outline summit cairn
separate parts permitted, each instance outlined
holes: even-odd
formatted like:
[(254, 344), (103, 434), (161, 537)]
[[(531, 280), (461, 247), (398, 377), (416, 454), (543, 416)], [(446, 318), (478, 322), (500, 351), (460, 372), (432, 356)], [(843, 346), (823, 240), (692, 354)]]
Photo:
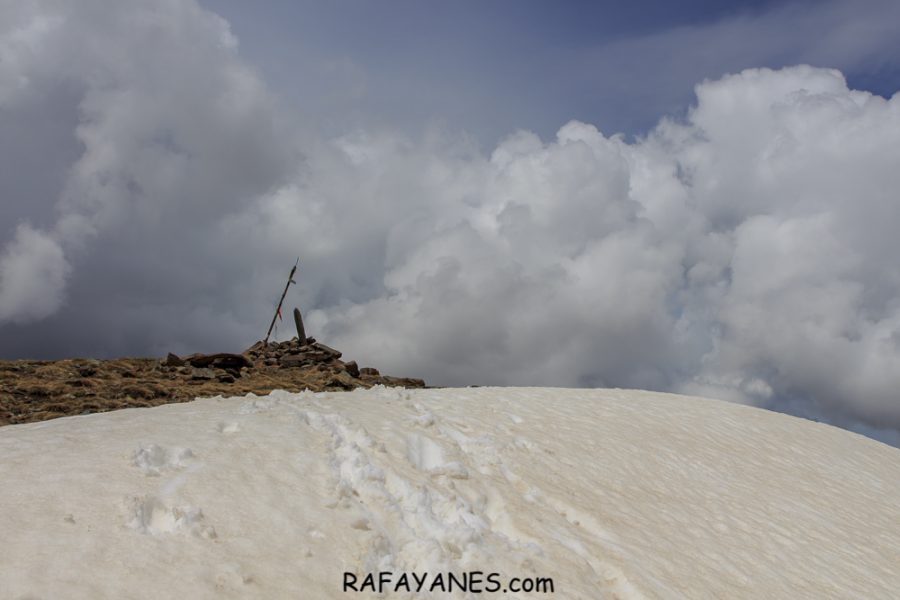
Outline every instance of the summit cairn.
[(412, 387), (425, 387), (424, 382), (420, 379), (383, 376), (374, 368), (359, 368), (356, 361), (345, 362), (341, 360), (342, 353), (310, 337), (302, 339), (295, 337), (289, 341), (279, 342), (269, 342), (259, 341), (248, 349), (244, 354), (251, 362), (254, 369), (261, 370), (277, 369), (282, 370), (302, 369), (330, 375), (327, 386), (345, 389), (352, 389), (358, 387), (369, 387), (377, 384)]
[(412, 388), (426, 387), (423, 379), (383, 376), (377, 369), (369, 367), (360, 368), (356, 361), (343, 361), (341, 352), (307, 336), (299, 308), (292, 310), (298, 336), (283, 342), (269, 341), (283, 315), (281, 309), (299, 264), (299, 258), (290, 272), (265, 338), (242, 352), (180, 355), (170, 352), (164, 358), (72, 359), (57, 361), (0, 361), (0, 425), (40, 421), (64, 416), (79, 415), (124, 408), (145, 407), (217, 396), (266, 395), (274, 390), (323, 392), (368, 388), (378, 385)]
[(374, 367), (360, 368), (355, 361), (343, 362), (341, 352), (309, 337), (302, 340), (296, 338), (282, 342), (258, 342), (242, 353), (195, 354), (181, 356), (171, 353), (161, 358), (125, 358), (109, 360), (71, 359), (56, 361), (0, 361), (0, 426), (112, 410), (190, 401), (198, 397), (264, 395), (274, 390), (299, 391), (342, 391), (379, 385), (412, 388), (426, 387), (421, 379), (382, 376)]

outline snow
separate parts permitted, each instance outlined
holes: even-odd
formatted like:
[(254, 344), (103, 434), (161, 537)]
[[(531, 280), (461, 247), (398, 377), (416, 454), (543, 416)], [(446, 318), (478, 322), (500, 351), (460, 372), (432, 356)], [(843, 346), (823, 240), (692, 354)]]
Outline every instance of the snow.
[(342, 592), (343, 572), (399, 574), (497, 572), (503, 581), (513, 577), (552, 577), (556, 594), (481, 594), (468, 597), (653, 599), (660, 598), (896, 598), (900, 579), (900, 450), (833, 427), (750, 407), (696, 398), (638, 391), (529, 388), (475, 388), (408, 390), (379, 387), (347, 393), (274, 393), (266, 397), (220, 398), (5, 427), (0, 437), (0, 598), (228, 598), (467, 597), (463, 594)]

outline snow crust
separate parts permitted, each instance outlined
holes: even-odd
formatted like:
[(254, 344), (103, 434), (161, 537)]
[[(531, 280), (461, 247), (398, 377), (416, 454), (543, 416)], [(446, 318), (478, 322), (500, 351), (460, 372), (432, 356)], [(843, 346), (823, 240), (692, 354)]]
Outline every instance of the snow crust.
[[(219, 398), (0, 428), (0, 598), (365, 598), (376, 594), (342, 592), (343, 572), (498, 572), (504, 577), (552, 577), (556, 594), (483, 594), (471, 597), (622, 599), (729, 598), (897, 598), (900, 578), (900, 450), (836, 428), (754, 408), (697, 398), (637, 391), (529, 388), (393, 389), (380, 387), (348, 393), (273, 393), (267, 397)], [(380, 597), (465, 597), (461, 594), (408, 594), (403, 592)]]

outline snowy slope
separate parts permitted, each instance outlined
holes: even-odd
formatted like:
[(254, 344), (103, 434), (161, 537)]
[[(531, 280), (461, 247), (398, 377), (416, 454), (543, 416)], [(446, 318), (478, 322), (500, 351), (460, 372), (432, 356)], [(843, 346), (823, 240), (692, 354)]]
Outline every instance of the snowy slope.
[[(407, 390), (378, 388), (350, 393), (300, 394), (274, 393), (268, 397), (221, 398), (0, 428), (0, 598), (365, 598), (373, 593), (342, 593), (343, 572), (379, 573), (497, 572), (503, 582), (513, 577), (552, 577), (556, 594), (507, 594), (519, 598), (892, 598), (900, 596), (900, 450), (839, 429), (770, 412), (716, 401), (637, 391), (506, 388)], [(381, 597), (465, 597), (461, 594), (409, 594), (403, 591)]]

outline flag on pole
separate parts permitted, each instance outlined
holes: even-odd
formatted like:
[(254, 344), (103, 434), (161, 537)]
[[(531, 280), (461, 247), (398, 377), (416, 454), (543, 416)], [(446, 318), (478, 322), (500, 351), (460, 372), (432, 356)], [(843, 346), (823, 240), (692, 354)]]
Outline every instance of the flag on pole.
[(275, 327), (277, 322), (283, 320), (281, 308), (289, 288), (291, 284), (296, 284), (296, 282), (293, 278), (297, 270), (297, 267), (299, 263), (299, 256), (289, 275), (288, 280), (277, 306), (276, 313), (273, 317), (264, 341), (267, 344), (273, 329)]

